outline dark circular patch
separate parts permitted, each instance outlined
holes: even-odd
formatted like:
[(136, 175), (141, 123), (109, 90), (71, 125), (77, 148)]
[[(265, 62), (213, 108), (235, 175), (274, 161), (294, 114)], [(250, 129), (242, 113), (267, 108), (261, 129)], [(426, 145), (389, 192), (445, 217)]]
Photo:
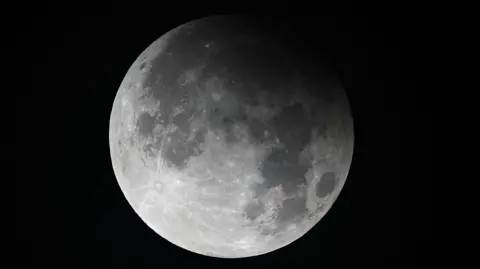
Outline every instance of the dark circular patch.
[(334, 172), (327, 172), (322, 175), (322, 176), (316, 187), (316, 193), (317, 197), (321, 198), (324, 197), (333, 191), (335, 187), (336, 180), (336, 176)]
[(245, 122), (248, 127), (250, 135), (253, 139), (255, 141), (260, 142), (264, 142), (268, 139), (265, 136), (265, 131), (268, 131), (269, 133), (273, 133), (273, 129), (272, 129), (271, 125), (265, 123), (258, 119), (251, 118), (247, 118)]
[(252, 187), (251, 187), (254, 193), (254, 197), (258, 198), (259, 197), (263, 195), (268, 192), (268, 188), (266, 187), (269, 185), (262, 183), (264, 184), (254, 183), (253, 182)]
[(264, 213), (265, 213), (265, 206), (261, 203), (257, 201), (253, 201), (251, 202), (250, 202), (245, 206), (244, 211), (245, 217), (250, 220), (254, 220), (255, 219)]
[(152, 117), (150, 114), (146, 113), (142, 113), (138, 118), (136, 125), (138, 132), (142, 137), (150, 137), (154, 128), (155, 124), (155, 117)]
[(298, 185), (305, 182), (304, 174), (308, 171), (309, 166), (300, 165), (298, 162), (298, 154), (292, 153), (284, 149), (274, 149), (265, 159), (261, 171), (261, 173), (265, 180), (264, 184), (267, 189), (281, 184), (283, 189), (286, 194), (294, 193), (298, 189)]
[(313, 122), (309, 119), (308, 115), (301, 104), (295, 102), (295, 104), (285, 107), (274, 117), (273, 122), (275, 132), (280, 140), (281, 144), (286, 144), (288, 150), (298, 150), (306, 145), (310, 140), (311, 131), (313, 130), (314, 126)]
[(304, 112), (303, 106), (298, 103), (296, 103), (289, 106), (284, 107), (280, 112), (274, 119), (274, 123), (276, 128), (280, 130), (284, 131), (290, 128), (295, 125), (301, 125), (306, 123), (306, 115)]
[(282, 208), (279, 209), (279, 214), (277, 218), (277, 222), (280, 223), (288, 222), (296, 219), (305, 215), (308, 211), (306, 207), (306, 197), (300, 197), (298, 198), (285, 200), (282, 205)]

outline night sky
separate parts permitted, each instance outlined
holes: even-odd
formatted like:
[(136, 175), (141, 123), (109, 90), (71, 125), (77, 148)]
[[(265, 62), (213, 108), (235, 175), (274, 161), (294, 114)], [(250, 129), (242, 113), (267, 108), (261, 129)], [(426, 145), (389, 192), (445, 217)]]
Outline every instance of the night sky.
[(210, 14), (204, 13), (167, 17), (152, 16), (138, 21), (124, 16), (83, 17), (49, 16), (32, 19), (29, 29), (21, 33), (22, 49), (31, 54), (27, 62), (32, 70), (30, 90), (18, 90), (17, 117), (19, 129), (18, 138), (28, 142), (28, 148), (17, 157), (17, 244), (21, 260), (31, 265), (58, 265), (67, 269), (77, 264), (84, 268), (151, 268), (218, 265), (225, 266), (262, 266), (273, 261), (296, 266), (311, 264), (316, 267), (341, 263), (360, 266), (379, 264), (387, 265), (427, 258), (431, 235), (431, 196), (430, 191), (431, 147), (429, 97), (432, 90), (421, 82), (432, 77), (430, 66), (436, 64), (434, 56), (439, 48), (432, 45), (439, 32), (440, 25), (426, 14), (422, 19), (362, 16), (355, 16), (347, 11), (342, 17), (302, 16), (278, 16), (278, 20), (295, 30), (295, 35), (306, 43), (329, 50), (328, 56), (348, 93), (355, 124), (355, 140), (353, 161), (347, 181), (339, 197), (327, 215), (306, 235), (288, 246), (264, 256), (235, 260), (215, 259), (191, 253), (168, 242), (149, 229), (127, 203), (116, 182), (111, 163), (108, 137), (110, 112), (115, 95), (125, 74), (138, 55), (162, 34), (183, 23)]

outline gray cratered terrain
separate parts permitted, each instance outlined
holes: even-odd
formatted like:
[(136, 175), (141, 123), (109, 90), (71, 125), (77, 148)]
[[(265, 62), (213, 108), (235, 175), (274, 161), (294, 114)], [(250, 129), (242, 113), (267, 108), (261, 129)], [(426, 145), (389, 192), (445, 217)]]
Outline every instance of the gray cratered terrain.
[(200, 254), (219, 257), (243, 257), (259, 255), (282, 247), (299, 238), (315, 225), (329, 210), (344, 185), (352, 159), (353, 147), (353, 125), (347, 97), (340, 83), (319, 54), (312, 56), (279, 30), (273, 30), (267, 22), (237, 17), (217, 16), (191, 22), (170, 31), (150, 45), (131, 66), (121, 84), (113, 104), (110, 122), (110, 148), (113, 167), (121, 189), (129, 203), (146, 224), (167, 240), (180, 247)]

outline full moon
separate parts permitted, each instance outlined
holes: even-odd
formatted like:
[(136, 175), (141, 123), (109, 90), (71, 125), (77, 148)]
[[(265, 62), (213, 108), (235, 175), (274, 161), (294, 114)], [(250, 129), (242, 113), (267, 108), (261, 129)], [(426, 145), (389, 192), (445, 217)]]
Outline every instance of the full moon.
[(261, 255), (286, 246), (307, 233), (330, 209), (345, 183), (352, 159), (354, 138), (353, 125), (348, 98), (338, 78), (328, 62), (328, 54), (298, 41), (278, 23), (259, 18), (234, 16), (213, 16), (186, 23), (166, 33), (147, 47), (138, 57), (127, 72), (114, 99), (110, 117), (109, 140), (113, 169), (120, 188), (128, 202), (145, 224), (166, 240), (188, 251), (213, 257), (236, 258)]

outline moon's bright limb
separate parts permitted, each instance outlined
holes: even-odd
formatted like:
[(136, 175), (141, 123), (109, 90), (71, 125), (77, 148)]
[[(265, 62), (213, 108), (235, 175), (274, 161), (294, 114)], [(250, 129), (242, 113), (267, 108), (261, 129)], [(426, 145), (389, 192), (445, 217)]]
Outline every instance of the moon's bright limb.
[[(220, 46), (209, 37), (195, 45), (184, 41), (176, 43), (186, 47), (175, 51), (173, 40), (188, 40), (191, 32), (199, 30), (189, 23), (188, 27), (179, 27), (157, 40), (140, 55), (128, 71), (115, 97), (110, 120), (110, 146), (113, 168), (119, 184), (127, 200), (146, 224), (167, 240), (190, 251), (206, 255), (222, 257), (247, 257), (269, 252), (288, 244), (301, 236), (320, 220), (329, 209), (345, 183), (353, 152), (353, 126), (345, 93), (337, 81), (329, 81), (329, 87), (339, 88), (332, 91), (329, 101), (319, 99), (304, 89), (301, 78), (295, 79), (284, 94), (274, 94), (254, 84), (238, 86), (237, 79), (223, 68), (210, 73), (208, 61), (215, 50), (221, 51)], [(290, 148), (289, 142), (300, 139), (295, 128), (287, 132), (277, 134), (275, 128), (255, 133), (250, 124), (239, 122), (230, 125), (228, 132), (218, 127), (216, 119), (245, 113), (250, 122), (262, 124), (280, 119), (289, 123), (287, 110), (299, 103), (306, 115), (319, 125), (310, 125), (308, 143), (301, 144), (296, 161), (309, 168), (297, 183), (271, 184), (262, 171), (280, 169), (290, 164), (278, 165), (268, 159), (277, 150), (288, 152)], [(191, 58), (181, 58), (177, 53), (198, 47), (207, 50), (204, 57), (174, 74), (167, 64), (176, 65), (176, 56), (188, 62)], [(238, 89), (255, 88), (253, 92), (258, 103), (247, 103)], [(152, 128), (143, 130), (144, 121)], [(290, 123), (302, 120), (293, 118)]]

